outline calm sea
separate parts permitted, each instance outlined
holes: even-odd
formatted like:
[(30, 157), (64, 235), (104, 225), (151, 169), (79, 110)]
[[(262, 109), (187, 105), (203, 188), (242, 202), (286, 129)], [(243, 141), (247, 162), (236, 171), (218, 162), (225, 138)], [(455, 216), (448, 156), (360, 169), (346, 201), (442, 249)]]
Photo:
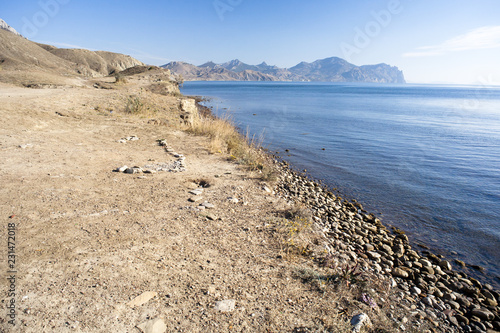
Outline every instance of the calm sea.
[(213, 98), (208, 103), (218, 115), (229, 113), (241, 129), (257, 135), (264, 133), (265, 139), (263, 145), (273, 151), (277, 151), (297, 169), (306, 169), (311, 176), (338, 190), (348, 198), (357, 199), (368, 211), (377, 213), (386, 224), (396, 226), (406, 231), (414, 242), (423, 244), (451, 259), (455, 258), (486, 267), (488, 276), (500, 276), (500, 89), (475, 86), (406, 85), (349, 84), (341, 83), (208, 82), (185, 82), (182, 92), (187, 95), (199, 95)]

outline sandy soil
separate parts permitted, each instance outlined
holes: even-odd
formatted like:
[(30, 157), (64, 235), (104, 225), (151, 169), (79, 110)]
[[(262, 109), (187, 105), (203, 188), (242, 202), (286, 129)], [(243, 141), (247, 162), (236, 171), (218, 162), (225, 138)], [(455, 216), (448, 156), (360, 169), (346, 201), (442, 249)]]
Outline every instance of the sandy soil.
[[(301, 327), (319, 327), (336, 318), (338, 310), (329, 301), (328, 292), (316, 290), (295, 276), (298, 269), (314, 266), (310, 259), (285, 260), (280, 254), (280, 245), (270, 229), (279, 217), (279, 211), (289, 208), (286, 203), (264, 191), (262, 181), (222, 156), (207, 153), (205, 138), (192, 136), (171, 126), (154, 125), (146, 118), (125, 115), (122, 111), (128, 91), (86, 88), (32, 89), (13, 87), (1, 84), (0, 89), (0, 175), (2, 186), (0, 190), (1, 236), (0, 262), (2, 309), (0, 327), (7, 332), (141, 332), (137, 325), (158, 318), (162, 319), (168, 332), (259, 332), (292, 331)], [(125, 165), (131, 166), (173, 161), (174, 157), (157, 144), (157, 139), (166, 139), (169, 145), (186, 157), (187, 171), (178, 173), (128, 174), (113, 172), (115, 168)], [(11, 300), (8, 294), (7, 238), (9, 223), (15, 223), (16, 279), (15, 283), (16, 326), (10, 324), (5, 307)], [(200, 181), (210, 184), (201, 196), (216, 207), (202, 211), (196, 209), (199, 203), (189, 202), (189, 191), (199, 187)], [(215, 309), (216, 301), (235, 300), (234, 311), (222, 312)], [(154, 297), (139, 305), (129, 306), (129, 302), (145, 292), (153, 292)], [(178, 100), (173, 97), (159, 97), (165, 110), (175, 110)], [(135, 134), (140, 140), (117, 143), (119, 139)], [(239, 198), (239, 203), (229, 202), (229, 197)]]

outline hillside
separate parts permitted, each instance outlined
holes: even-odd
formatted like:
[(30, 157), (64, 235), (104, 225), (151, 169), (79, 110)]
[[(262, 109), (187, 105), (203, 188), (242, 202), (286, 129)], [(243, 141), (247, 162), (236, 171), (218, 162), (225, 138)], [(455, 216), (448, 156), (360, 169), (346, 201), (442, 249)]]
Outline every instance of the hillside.
[(208, 62), (198, 66), (180, 62), (172, 62), (162, 66), (171, 70), (174, 74), (181, 75), (187, 80), (224, 80), (229, 81), (233, 80), (252, 81), (310, 81), (333, 82), (362, 82), (385, 83), (405, 83), (404, 75), (397, 67), (384, 64), (357, 66), (337, 57), (325, 58), (311, 63), (302, 62), (288, 69), (275, 66), (271, 66), (264, 62), (258, 65), (249, 65), (237, 59), (221, 64), (217, 64), (213, 62)]
[(13, 83), (28, 86), (32, 84), (45, 85), (56, 85), (67, 84), (69, 80), (81, 77), (103, 77), (132, 67), (145, 65), (143, 63), (127, 55), (102, 51), (94, 51), (75, 49), (61, 49), (53, 46), (35, 43), (23, 37), (2, 20), (0, 32), (0, 82)]
[(103, 51), (92, 51), (84, 49), (65, 49), (43, 44), (37, 44), (41, 47), (45, 49), (54, 55), (73, 63), (80, 65), (79, 71), (86, 75), (93, 76), (104, 76), (112, 74), (116, 72), (122, 71), (128, 68), (136, 66), (143, 66), (143, 63), (127, 55)]

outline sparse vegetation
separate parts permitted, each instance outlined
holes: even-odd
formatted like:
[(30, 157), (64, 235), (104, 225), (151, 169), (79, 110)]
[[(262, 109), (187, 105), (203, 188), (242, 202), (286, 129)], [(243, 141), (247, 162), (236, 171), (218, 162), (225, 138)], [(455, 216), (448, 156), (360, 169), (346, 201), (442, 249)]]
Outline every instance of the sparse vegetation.
[(116, 74), (115, 75), (115, 83), (118, 84), (124, 84), (128, 83), (128, 81), (123, 74), (119, 73), (118, 73)]
[(198, 117), (192, 124), (188, 125), (187, 131), (195, 134), (208, 136), (210, 139), (209, 149), (211, 153), (228, 154), (230, 159), (235, 161), (240, 164), (248, 166), (250, 170), (257, 171), (262, 175), (262, 179), (271, 181), (276, 179), (276, 175), (269, 163), (268, 157), (260, 151), (260, 147), (263, 140), (262, 136), (258, 138), (254, 136), (250, 137), (248, 133), (244, 136), (237, 129), (229, 115), (224, 116), (219, 118), (210, 115)]
[(125, 110), (128, 113), (134, 114), (138, 114), (144, 112), (145, 110), (145, 105), (142, 99), (141, 93), (138, 95), (131, 95), (127, 98)]
[(182, 75), (180, 74), (176, 77), (176, 81), (175, 81), (177, 85), (177, 86), (182, 87), (184, 82), (184, 79)]

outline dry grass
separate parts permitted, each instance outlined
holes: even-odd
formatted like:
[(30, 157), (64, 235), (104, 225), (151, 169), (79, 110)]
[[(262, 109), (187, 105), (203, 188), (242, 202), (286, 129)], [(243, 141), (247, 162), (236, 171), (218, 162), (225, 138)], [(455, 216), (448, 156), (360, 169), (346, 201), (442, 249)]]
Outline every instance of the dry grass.
[(255, 137), (250, 137), (249, 134), (243, 135), (237, 129), (230, 115), (227, 114), (221, 117), (203, 116), (198, 118), (185, 129), (196, 135), (208, 136), (210, 138), (209, 149), (211, 153), (227, 154), (232, 161), (248, 166), (250, 170), (258, 171), (261, 179), (268, 181), (275, 181), (277, 178), (276, 174), (270, 164), (269, 159), (260, 149), (263, 140), (263, 136)]

